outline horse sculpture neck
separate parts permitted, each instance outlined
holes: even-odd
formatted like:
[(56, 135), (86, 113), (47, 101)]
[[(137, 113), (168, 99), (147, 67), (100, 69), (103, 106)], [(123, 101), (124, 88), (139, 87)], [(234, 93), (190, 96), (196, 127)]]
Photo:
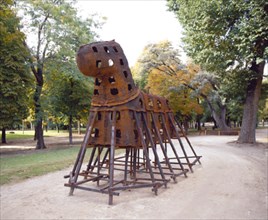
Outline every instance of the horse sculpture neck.
[(94, 92), (92, 100), (92, 106), (114, 106), (118, 105), (123, 104), (135, 98), (139, 95), (139, 91), (135, 85), (132, 76), (126, 57), (120, 45), (114, 41), (104, 41), (102, 42), (97, 42), (81, 46), (78, 51), (77, 56), (77, 61), (78, 67), (83, 74), (89, 76), (95, 77), (95, 81)]

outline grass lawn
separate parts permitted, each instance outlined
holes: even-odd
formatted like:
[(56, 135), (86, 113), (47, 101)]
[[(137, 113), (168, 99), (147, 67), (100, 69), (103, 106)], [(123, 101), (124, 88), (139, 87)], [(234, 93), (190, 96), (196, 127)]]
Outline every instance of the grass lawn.
[(29, 132), (26, 133), (25, 131), (24, 135), (21, 131), (19, 132), (15, 131), (17, 132), (12, 133), (8, 132), (6, 134), (6, 140), (13, 140), (24, 139), (33, 138), (34, 136), (33, 131), (32, 134)]
[[(13, 130), (9, 131), (10, 130), (6, 131), (6, 139), (9, 140), (14, 140), (23, 139), (34, 138), (34, 130), (24, 130), (26, 131), (18, 130)], [(55, 136), (68, 136), (69, 134), (67, 130), (60, 130), (59, 132), (55, 130), (47, 130), (49, 131), (44, 131), (44, 137)], [(73, 134), (77, 134), (77, 131), (75, 130), (73, 130)], [(81, 131), (84, 132), (84, 129)]]
[[(80, 147), (76, 147), (71, 147), (62, 149), (44, 150), (39, 150), (29, 154), (23, 154), (13, 155), (6, 157), (2, 157), (0, 161), (0, 185), (18, 182), (22, 180), (36, 176), (39, 176), (51, 172), (63, 169), (68, 167), (74, 164), (77, 155)], [(87, 149), (87, 154), (90, 154), (91, 148)], [(86, 155), (88, 159), (90, 157)]]

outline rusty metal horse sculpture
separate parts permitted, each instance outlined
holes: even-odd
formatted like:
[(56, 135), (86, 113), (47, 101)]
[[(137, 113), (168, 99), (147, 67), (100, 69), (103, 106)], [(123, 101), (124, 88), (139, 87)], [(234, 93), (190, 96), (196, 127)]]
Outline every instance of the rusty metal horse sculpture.
[[(113, 204), (113, 195), (119, 195), (118, 191), (133, 188), (152, 187), (152, 191), (156, 194), (159, 187), (164, 186), (166, 187), (171, 177), (175, 182), (177, 176), (183, 175), (186, 177), (189, 170), (193, 171), (192, 166), (199, 162), (201, 157), (196, 154), (189, 140), (176, 120), (165, 98), (152, 95), (141, 92), (135, 85), (128, 64), (127, 60), (120, 45), (114, 41), (102, 41), (81, 46), (77, 55), (77, 61), (78, 67), (84, 75), (95, 77), (95, 85), (94, 90), (86, 133), (75, 163), (70, 175), (64, 176), (70, 180), (64, 185), (71, 188), (70, 195), (72, 195), (75, 188), (85, 190), (96, 192), (105, 193), (109, 195), (109, 204)], [(85, 169), (81, 171), (82, 165), (85, 159), (85, 153), (88, 148), (92, 149)], [(97, 182), (97, 186), (84, 186), (89, 182)], [(179, 141), (180, 150), (175, 148), (174, 141)], [(115, 151), (119, 151), (118, 155)]]

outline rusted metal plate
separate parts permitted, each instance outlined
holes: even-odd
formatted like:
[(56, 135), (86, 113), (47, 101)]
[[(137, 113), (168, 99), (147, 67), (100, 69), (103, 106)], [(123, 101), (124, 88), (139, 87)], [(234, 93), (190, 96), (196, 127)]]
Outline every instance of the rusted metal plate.
[(139, 91), (135, 85), (132, 76), (131, 72), (129, 68), (127, 60), (120, 45), (113, 41), (109, 41), (105, 42), (99, 42), (81, 46), (77, 54), (77, 63), (80, 70), (84, 75), (95, 77), (95, 83), (94, 92), (92, 100), (92, 106), (113, 106), (125, 103), (139, 96)]

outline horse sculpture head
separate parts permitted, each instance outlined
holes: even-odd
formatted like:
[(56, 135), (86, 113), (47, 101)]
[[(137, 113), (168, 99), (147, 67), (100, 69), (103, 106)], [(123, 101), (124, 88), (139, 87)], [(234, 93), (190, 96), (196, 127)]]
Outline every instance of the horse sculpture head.
[(84, 75), (89, 76), (95, 77), (95, 83), (94, 92), (92, 100), (92, 106), (112, 106), (125, 103), (126, 102), (137, 97), (139, 92), (134, 83), (128, 64), (128, 62), (120, 45), (114, 41), (101, 41), (81, 46), (78, 51), (77, 56), (77, 64), (79, 69)]

